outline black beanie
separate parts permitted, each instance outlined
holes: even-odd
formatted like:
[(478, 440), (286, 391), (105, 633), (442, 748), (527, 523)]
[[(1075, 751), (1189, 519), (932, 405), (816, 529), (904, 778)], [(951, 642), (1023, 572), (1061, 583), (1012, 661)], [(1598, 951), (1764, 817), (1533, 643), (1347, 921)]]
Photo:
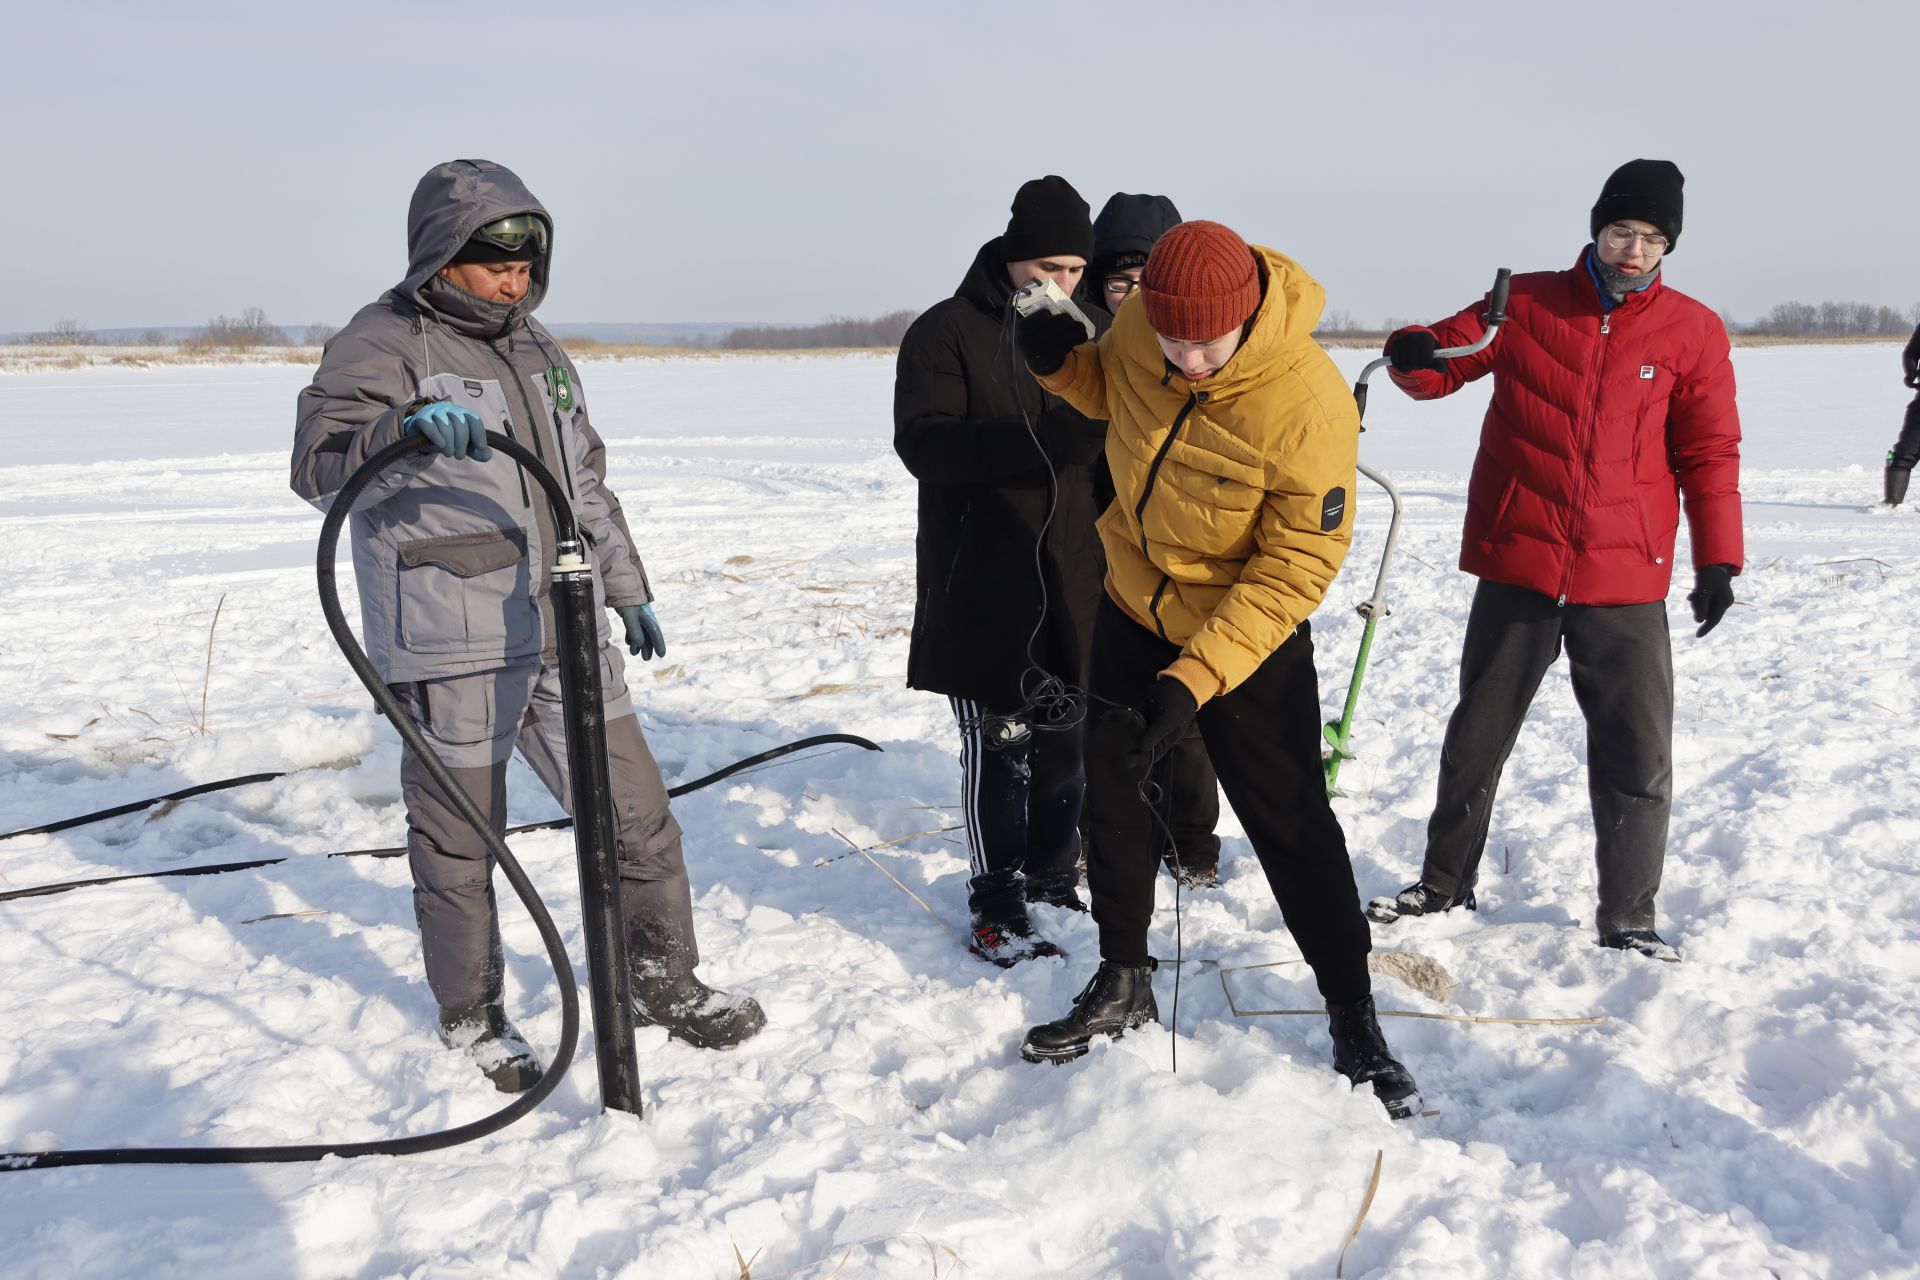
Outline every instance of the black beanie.
[(446, 265), (537, 261), (542, 255), (542, 251), (537, 241), (530, 241), (517, 249), (508, 249), (477, 236), (464, 243)]
[(1092, 258), (1093, 234), (1088, 204), (1066, 180), (1053, 174), (1023, 183), (1011, 204), (1012, 215), (1002, 238), (1002, 261), (1013, 262), (1063, 255)]
[(1590, 236), (1597, 238), (1603, 227), (1626, 218), (1651, 223), (1667, 238), (1669, 251), (1676, 247), (1682, 226), (1684, 176), (1672, 161), (1635, 159), (1619, 167), (1609, 178), (1591, 212)]

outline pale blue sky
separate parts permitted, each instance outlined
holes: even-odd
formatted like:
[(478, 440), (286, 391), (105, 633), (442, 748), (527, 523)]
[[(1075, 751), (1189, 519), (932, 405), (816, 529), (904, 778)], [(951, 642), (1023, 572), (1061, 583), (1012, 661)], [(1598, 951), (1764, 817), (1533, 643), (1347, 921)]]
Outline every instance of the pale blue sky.
[(1060, 172), (1097, 208), (1114, 189), (1155, 192), (1300, 259), (1328, 288), (1329, 304), (1363, 319), (1430, 318), (1471, 301), (1501, 264), (1531, 270), (1571, 264), (1605, 174), (1636, 155), (1674, 159), (1688, 175), (1686, 229), (1668, 268), (1671, 283), (1744, 319), (1783, 299), (1845, 298), (1906, 307), (1920, 298), (1912, 231), (1920, 211), (1920, 113), (1912, 87), (1920, 51), (1920, 4), (1910, 3), (1269, 3), (719, 3), (689, 5), (329, 0), (318, 4), (9, 0), (1, 84), (18, 264), (0, 298), (0, 331), (34, 329), (69, 316), (95, 327), (188, 324), (257, 304), (286, 325), (342, 320), (403, 273), (405, 204), (418, 175), (440, 159), (477, 155), (513, 166), (556, 214), (556, 280), (542, 317), (560, 321), (806, 320), (927, 305), (950, 292), (979, 244), (999, 231), (1020, 180)]

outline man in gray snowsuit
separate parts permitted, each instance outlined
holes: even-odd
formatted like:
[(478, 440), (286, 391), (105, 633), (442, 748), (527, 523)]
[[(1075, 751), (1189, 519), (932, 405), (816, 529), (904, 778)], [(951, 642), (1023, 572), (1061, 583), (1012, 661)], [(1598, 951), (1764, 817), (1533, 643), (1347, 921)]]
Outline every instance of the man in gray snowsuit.
[[(358, 313), (327, 345), (316, 379), (299, 396), (290, 486), (322, 510), (364, 460), (410, 433), (435, 446), (393, 465), (362, 493), (351, 516), (351, 544), (368, 656), (457, 779), (499, 831), (506, 821), (505, 764), (516, 748), (563, 806), (571, 801), (548, 576), (556, 534), (545, 496), (511, 460), (493, 459), (483, 437), (489, 429), (518, 440), (546, 462), (567, 489), (596, 571), (596, 595), (623, 620), (630, 652), (648, 659), (665, 651), (646, 575), (620, 502), (605, 486), (605, 457), (572, 363), (532, 316), (548, 288), (553, 228), (547, 212), (513, 173), (489, 161), (461, 160), (435, 166), (419, 182), (409, 208), (409, 269), (404, 281)], [(756, 1002), (712, 991), (698, 980), (689, 883), (664, 783), (632, 710), (619, 655), (601, 615), (602, 683), (621, 876), (620, 895), (637, 1022), (659, 1024), (696, 1046), (729, 1047), (758, 1032), (765, 1020)], [(439, 1005), (442, 1040), (469, 1053), (501, 1091), (518, 1092), (538, 1080), (540, 1064), (501, 1010), (503, 966), (490, 854), (409, 750), (401, 770), (414, 894), (428, 983)]]

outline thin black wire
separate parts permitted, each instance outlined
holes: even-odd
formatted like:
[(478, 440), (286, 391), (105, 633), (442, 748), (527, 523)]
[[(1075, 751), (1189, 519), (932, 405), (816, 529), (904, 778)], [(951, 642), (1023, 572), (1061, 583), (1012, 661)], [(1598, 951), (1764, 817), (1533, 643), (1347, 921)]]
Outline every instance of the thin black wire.
[(1161, 809), (1166, 794), (1152, 775), (1151, 769), (1164, 767), (1172, 749), (1171, 743), (1166, 753), (1155, 758), (1148, 777), (1142, 779), (1138, 788), (1139, 797), (1147, 804), (1154, 822), (1165, 835), (1172, 864), (1175, 889), (1176, 954), (1174, 962), (1174, 979), (1173, 996), (1169, 1021), (1171, 1072), (1177, 1074), (1178, 1017), (1181, 981), (1184, 964), (1184, 952), (1182, 899), (1184, 867), (1179, 850), (1179, 844)]

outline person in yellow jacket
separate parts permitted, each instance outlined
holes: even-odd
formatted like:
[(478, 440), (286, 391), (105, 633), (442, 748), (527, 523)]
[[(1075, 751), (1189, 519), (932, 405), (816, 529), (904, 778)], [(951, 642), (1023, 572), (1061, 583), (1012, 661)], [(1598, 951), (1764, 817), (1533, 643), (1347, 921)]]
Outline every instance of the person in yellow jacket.
[(1340, 826), (1327, 801), (1320, 751), (1321, 716), (1308, 620), (1335, 578), (1350, 544), (1359, 418), (1345, 381), (1311, 334), (1324, 306), (1324, 290), (1299, 264), (1272, 249), (1252, 247), (1222, 224), (1192, 220), (1167, 231), (1151, 252), (1137, 291), (1122, 304), (1107, 335), (1091, 344), (1073, 319), (1042, 313), (1016, 328), (1021, 353), (1041, 384), (1090, 418), (1109, 420), (1105, 449), (1117, 496), (1098, 522), (1109, 565), (1091, 664), (1087, 804), (1090, 815), (1089, 887), (1101, 946), (1101, 966), (1066, 1017), (1030, 1029), (1021, 1048), (1029, 1061), (1064, 1061), (1085, 1054), (1094, 1035), (1115, 1035), (1156, 1018), (1147, 945), (1155, 884), (1153, 778), (1170, 747), (1196, 719), (1208, 751), (1329, 1010), (1337, 1070), (1372, 1089), (1397, 1118), (1421, 1105), (1413, 1078), (1387, 1049), (1374, 1012), (1366, 960), (1371, 945)]

